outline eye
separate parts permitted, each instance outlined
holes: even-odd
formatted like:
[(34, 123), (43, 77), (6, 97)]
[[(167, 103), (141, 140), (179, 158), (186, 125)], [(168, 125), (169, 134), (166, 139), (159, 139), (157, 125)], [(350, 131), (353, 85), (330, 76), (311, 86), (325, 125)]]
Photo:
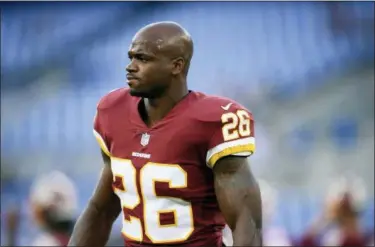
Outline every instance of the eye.
[(143, 63), (144, 63), (148, 62), (148, 58), (142, 55), (138, 55), (137, 57), (136, 55), (136, 59), (142, 62)]
[(129, 60), (131, 60), (136, 59), (136, 60), (141, 62), (142, 63), (146, 63), (151, 60), (150, 59), (149, 57), (142, 54), (129, 54), (128, 56)]

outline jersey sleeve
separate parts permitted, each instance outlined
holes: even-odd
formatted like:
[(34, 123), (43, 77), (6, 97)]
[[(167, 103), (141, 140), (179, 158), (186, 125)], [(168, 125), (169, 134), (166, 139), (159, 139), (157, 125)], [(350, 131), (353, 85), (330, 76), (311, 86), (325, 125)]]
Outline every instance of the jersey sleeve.
[(102, 151), (109, 156), (110, 156), (110, 151), (107, 139), (105, 133), (104, 129), (103, 122), (100, 115), (99, 110), (97, 110), (94, 120), (93, 133)]
[(249, 156), (255, 152), (254, 123), (252, 114), (246, 108), (234, 103), (230, 103), (225, 106), (222, 106), (219, 113), (214, 115), (212, 128), (213, 134), (209, 141), (208, 149), (206, 157), (206, 162), (209, 167), (213, 168), (218, 160), (226, 156), (241, 156), (245, 157)]

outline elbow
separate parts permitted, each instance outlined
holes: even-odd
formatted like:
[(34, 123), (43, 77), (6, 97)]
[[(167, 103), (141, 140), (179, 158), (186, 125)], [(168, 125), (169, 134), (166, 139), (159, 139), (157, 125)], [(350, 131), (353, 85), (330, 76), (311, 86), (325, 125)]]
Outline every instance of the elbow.
[(230, 210), (231, 214), (226, 217), (228, 226), (231, 228), (232, 232), (236, 231), (239, 228), (244, 229), (242, 228), (250, 229), (248, 228), (262, 230), (262, 206), (260, 195), (261, 194), (253, 191), (253, 193), (245, 193), (241, 195), (240, 199), (235, 202), (237, 203), (232, 204), (234, 210)]
[(88, 210), (96, 213), (97, 214), (101, 213), (101, 212), (105, 211), (104, 207), (97, 202), (93, 199), (91, 198), (89, 201), (88, 205), (87, 206)]

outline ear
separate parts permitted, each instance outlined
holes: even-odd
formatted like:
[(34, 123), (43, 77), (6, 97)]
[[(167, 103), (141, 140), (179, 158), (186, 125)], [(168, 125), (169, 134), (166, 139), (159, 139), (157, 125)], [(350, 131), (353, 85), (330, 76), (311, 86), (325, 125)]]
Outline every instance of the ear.
[(179, 57), (175, 59), (172, 62), (172, 75), (177, 75), (183, 72), (185, 65), (185, 61), (183, 57)]

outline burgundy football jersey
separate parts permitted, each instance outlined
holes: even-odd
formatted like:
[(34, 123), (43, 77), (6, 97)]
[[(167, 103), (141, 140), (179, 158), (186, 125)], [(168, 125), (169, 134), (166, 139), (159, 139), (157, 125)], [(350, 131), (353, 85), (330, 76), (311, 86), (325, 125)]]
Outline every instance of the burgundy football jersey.
[(142, 120), (137, 108), (142, 98), (130, 96), (128, 89), (122, 88), (113, 91), (102, 98), (98, 105), (94, 125), (94, 133), (103, 151), (111, 157), (111, 166), (114, 178), (113, 189), (120, 199), (123, 209), (123, 223), (122, 232), (127, 246), (164, 245), (193, 246), (222, 246), (222, 232), (225, 222), (219, 208), (214, 189), (212, 168), (219, 159), (227, 155), (248, 156), (255, 151), (254, 124), (251, 113), (242, 106), (229, 99), (205, 95), (201, 93), (191, 92), (184, 98), (160, 121), (149, 128)]

